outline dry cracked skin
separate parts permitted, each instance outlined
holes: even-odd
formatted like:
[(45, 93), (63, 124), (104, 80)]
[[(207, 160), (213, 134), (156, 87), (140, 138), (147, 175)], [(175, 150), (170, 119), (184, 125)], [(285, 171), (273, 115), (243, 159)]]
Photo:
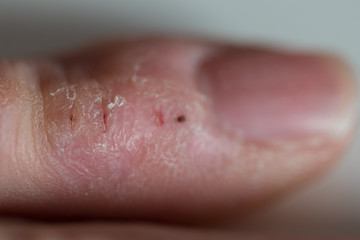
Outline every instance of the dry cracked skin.
[(59, 56), (17, 60), (3, 59), (0, 64), (0, 211), (3, 216), (22, 216), (46, 219), (99, 219), (146, 220), (176, 223), (203, 223), (243, 216), (264, 202), (310, 179), (325, 169), (342, 154), (353, 133), (355, 110), (355, 84), (348, 69), (336, 58), (319, 54), (285, 52), (248, 47), (226, 46), (216, 43), (173, 39), (150, 38), (138, 40), (119, 40)]

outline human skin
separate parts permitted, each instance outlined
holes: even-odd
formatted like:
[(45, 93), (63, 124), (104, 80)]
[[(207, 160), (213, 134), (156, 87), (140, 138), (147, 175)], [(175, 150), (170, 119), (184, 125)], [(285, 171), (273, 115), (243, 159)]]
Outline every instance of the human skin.
[(49, 220), (102, 219), (153, 221), (165, 223), (201, 224), (240, 218), (270, 199), (311, 179), (329, 166), (342, 154), (352, 136), (355, 113), (355, 87), (349, 71), (339, 60), (325, 55), (283, 52), (255, 48), (228, 46), (207, 42), (167, 39), (144, 39), (140, 40), (121, 40), (54, 57), (18, 60), (2, 60), (0, 66), (0, 212), (4, 216), (22, 216)]

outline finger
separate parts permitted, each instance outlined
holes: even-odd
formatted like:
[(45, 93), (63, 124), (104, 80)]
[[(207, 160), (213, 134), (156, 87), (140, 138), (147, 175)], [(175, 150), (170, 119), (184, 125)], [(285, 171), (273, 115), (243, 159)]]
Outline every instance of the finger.
[[(22, 239), (32, 236), (32, 239), (66, 239), (70, 240), (91, 239), (125, 239), (138, 240), (145, 239), (149, 240), (154, 239), (192, 239), (196, 240), (207, 239), (213, 240), (220, 239), (237, 239), (240, 237), (247, 237), (243, 234), (220, 231), (209, 231), (171, 227), (169, 226), (165, 226), (134, 224), (108, 224), (101, 223), (71, 224), (56, 224), (52, 225), (27, 223), (3, 223), (0, 227), (0, 235), (1, 239)], [(249, 237), (249, 239), (257, 239), (257, 237)]]
[[(341, 239), (334, 237), (319, 236), (313, 237), (305, 236), (290, 236), (283, 234), (258, 234), (247, 232), (246, 233), (235, 231), (213, 230), (195, 229), (166, 226), (141, 224), (89, 223), (63, 224), (52, 224), (54, 225), (44, 224), (4, 222), (0, 225), (0, 236), (2, 240), (13, 239), (26, 239), (30, 236), (34, 239), (54, 239), (59, 240), (63, 239), (70, 240), (93, 239), (100, 239), (104, 240), (111, 239), (120, 239), (139, 240), (144, 239), (148, 240), (157, 239), (168, 239), (211, 240), (234, 240), (238, 239), (251, 240), (273, 239), (280, 240), (292, 239), (297, 240), (308, 239), (306, 240), (317, 239), (329, 240), (332, 239)], [(353, 239), (349, 237), (341, 237), (342, 240)]]
[(3, 61), (0, 69), (1, 83), (0, 209), (2, 213), (55, 217), (101, 217), (183, 221), (217, 218), (219, 214), (245, 213), (251, 205), (288, 189), (321, 171), (342, 153), (351, 136), (355, 108), (354, 104), (355, 88), (348, 71), (339, 61), (327, 57), (285, 53), (245, 48), (225, 47), (213, 44), (170, 40), (127, 41), (106, 45), (63, 57), (28, 61)]

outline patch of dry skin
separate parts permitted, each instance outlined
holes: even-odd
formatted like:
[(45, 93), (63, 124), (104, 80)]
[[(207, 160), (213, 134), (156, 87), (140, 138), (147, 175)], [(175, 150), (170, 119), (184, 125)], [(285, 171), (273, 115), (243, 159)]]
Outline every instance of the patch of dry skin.
[[(16, 177), (28, 177), (23, 181), (19, 181), (6, 174), (0, 174), (6, 181), (0, 183), (0, 205), (1, 211), (35, 213), (45, 209), (47, 213), (62, 216), (83, 216), (150, 218), (159, 220), (188, 218), (201, 219), (219, 212), (226, 212), (236, 206), (242, 211), (256, 199), (267, 197), (312, 174), (339, 154), (347, 138), (343, 136), (334, 139), (325, 134), (315, 134), (302, 139), (277, 139), (267, 142), (254, 141), (223, 128), (219, 124), (208, 97), (198, 90), (195, 81), (197, 74), (197, 63), (214, 51), (212, 47), (186, 43), (154, 41), (147, 41), (124, 46), (120, 44), (108, 50), (87, 52), (57, 59), (39, 60), (29, 63), (15, 63), (11, 66), (5, 66), (1, 73), (0, 97), (4, 90), (17, 98), (1, 108), (1, 141), (5, 144), (7, 138), (11, 139), (7, 149), (23, 146), (15, 157), (2, 147), (0, 154), (7, 154), (4, 159), (18, 159), (18, 166), (24, 166), (25, 171)], [(10, 114), (23, 114), (21, 122), (7, 123), (3, 116), (8, 107)], [(58, 206), (65, 206), (69, 211), (63, 212)], [(23, 85), (26, 91), (15, 92)], [(10, 79), (13, 83), (10, 91), (8, 86)], [(15, 163), (4, 163), (12, 168)], [(19, 102), (22, 107), (14, 111)], [(18, 182), (25, 182), (25, 185), (17, 186)], [(0, 102), (9, 101), (3, 97)], [(183, 115), (184, 121), (177, 121)]]
[[(156, 78), (146, 75), (147, 82), (141, 80), (145, 78), (139, 72), (137, 77), (138, 83), (134, 83), (133, 78), (125, 79), (121, 78), (124, 73), (116, 72), (106, 77), (81, 75), (75, 74), (74, 78), (71, 72), (90, 72), (86, 69), (70, 68), (61, 76), (68, 75), (68, 80), (62, 80), (60, 85), (52, 84), (51, 80), (58, 84), (60, 77), (47, 75), (54, 71), (46, 69), (54, 66), (43, 66), (39, 74), (44, 82), (42, 89), (46, 122), (46, 137), (50, 145), (50, 153), (56, 164), (62, 162), (66, 167), (60, 165), (59, 172), (68, 183), (76, 188), (73, 194), (85, 195), (89, 198), (99, 195), (99, 191), (104, 193), (106, 198), (128, 201), (128, 197), (131, 192), (140, 196), (154, 180), (153, 176), (158, 174), (169, 181), (182, 185), (185, 181), (180, 179), (199, 175), (192, 170), (194, 155), (199, 147), (209, 148), (211, 143), (213, 150), (225, 153), (221, 146), (226, 139), (219, 130), (215, 130), (215, 123), (209, 119), (210, 111), (206, 97), (195, 89), (193, 83), (184, 84), (183, 79), (164, 79)], [(213, 156), (200, 165), (210, 164), (212, 169), (220, 169), (226, 159), (218, 158)], [(237, 149), (231, 146), (238, 143), (228, 141), (227, 150)], [(186, 116), (186, 121), (181, 122), (177, 119), (182, 116)], [(199, 145), (198, 138), (201, 138), (201, 146), (193, 146)], [(77, 97), (69, 98), (69, 92), (74, 92), (70, 95)], [(157, 189), (149, 189), (155, 193)], [(78, 192), (79, 187), (84, 190)]]

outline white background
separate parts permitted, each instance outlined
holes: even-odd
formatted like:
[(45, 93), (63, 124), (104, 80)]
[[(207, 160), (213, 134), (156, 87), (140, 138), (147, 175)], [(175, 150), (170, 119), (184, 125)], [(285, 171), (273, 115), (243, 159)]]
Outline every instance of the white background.
[[(360, 74), (360, 0), (250, 0), (246, 1), (236, 0), (121, 0), (82, 1), (66, 0), (57, 1), (43, 0), (13, 1), (0, 0), (0, 56), (17, 56), (58, 51), (110, 36), (156, 34), (171, 34), (204, 36), (236, 42), (241, 41), (272, 44), (290, 47), (327, 50), (339, 54), (349, 61), (358, 77)], [(356, 141), (343, 161), (335, 167), (331, 173), (310, 187), (285, 199), (262, 214), (249, 220), (242, 228), (246, 229), (268, 231), (298, 231), (309, 233), (347, 234), (360, 236), (360, 160), (360, 134), (358, 130)]]

